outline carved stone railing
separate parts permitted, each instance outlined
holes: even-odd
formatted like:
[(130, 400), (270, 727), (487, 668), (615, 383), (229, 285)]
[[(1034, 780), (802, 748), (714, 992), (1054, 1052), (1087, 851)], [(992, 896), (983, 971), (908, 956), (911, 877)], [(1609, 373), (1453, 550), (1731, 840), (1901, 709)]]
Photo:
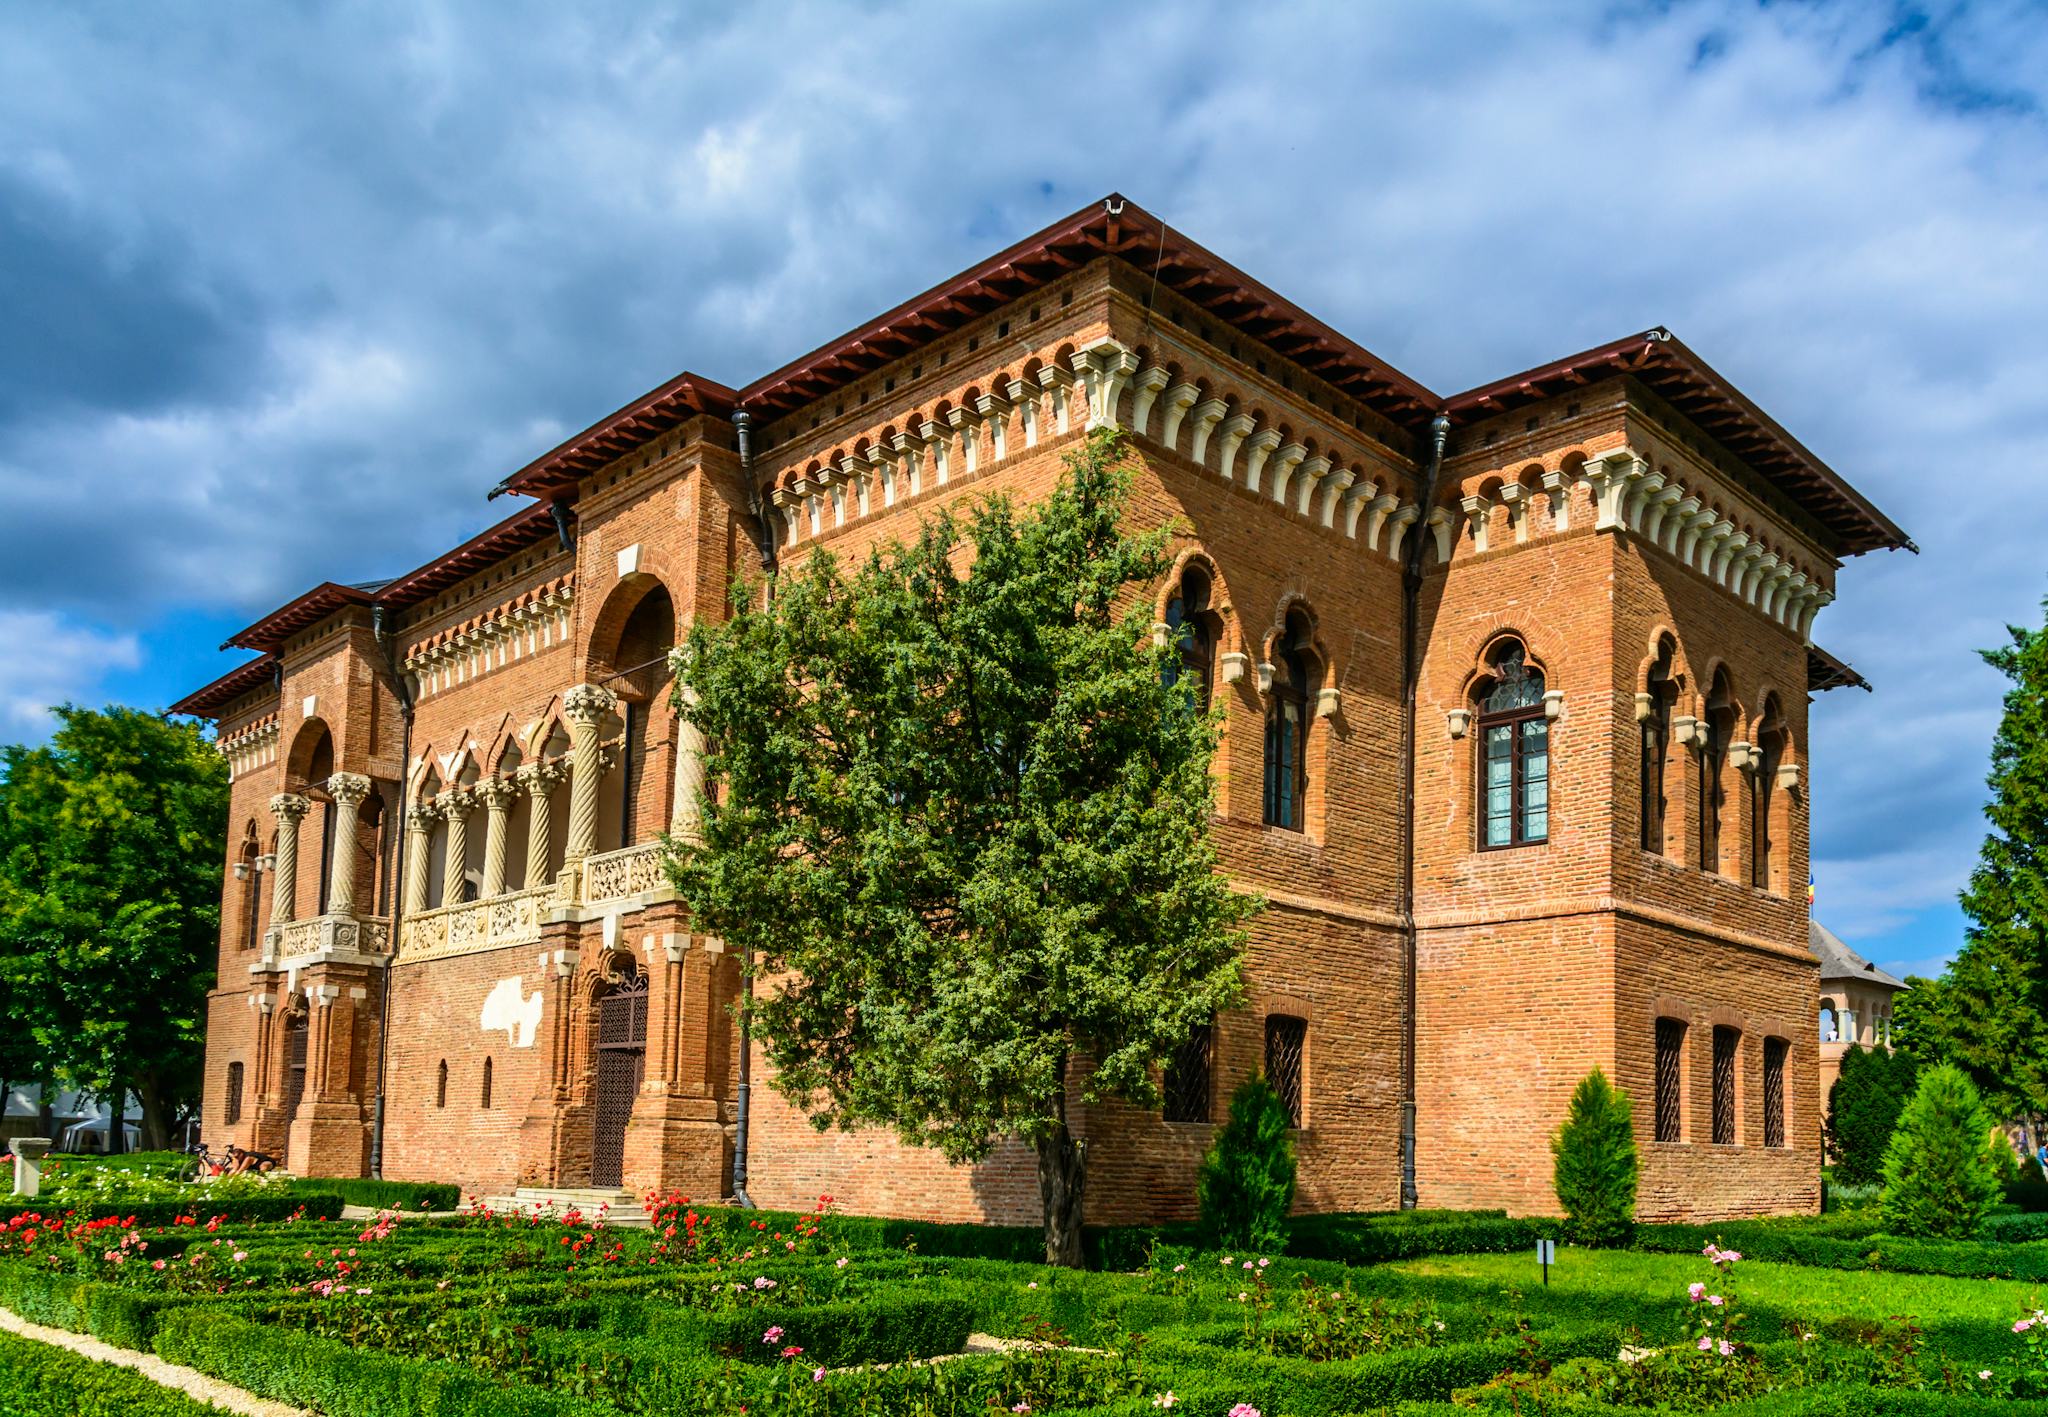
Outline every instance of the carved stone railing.
[(548, 886), (422, 912), (406, 919), (402, 925), (399, 958), (403, 961), (481, 951), (537, 942), (541, 938), (542, 915), (554, 896), (554, 887)]
[(265, 952), (265, 963), (273, 966), (334, 952), (348, 955), (383, 956), (390, 952), (389, 922), (377, 917), (330, 914), (289, 922), (270, 929)]
[(587, 905), (628, 898), (671, 887), (663, 867), (660, 842), (654, 842), (589, 857), (583, 862), (581, 882), (581, 902)]

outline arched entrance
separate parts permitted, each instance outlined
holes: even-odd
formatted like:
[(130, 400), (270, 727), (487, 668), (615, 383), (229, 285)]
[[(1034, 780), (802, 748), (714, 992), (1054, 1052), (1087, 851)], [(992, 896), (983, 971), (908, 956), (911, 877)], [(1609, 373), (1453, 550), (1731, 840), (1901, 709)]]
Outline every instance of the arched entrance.
[(645, 1070), (649, 978), (627, 962), (627, 972), (597, 1002), (598, 1014), (596, 1036), (597, 1067), (591, 1185), (607, 1189), (622, 1184), (625, 1132)]
[(293, 1012), (286, 1020), (283, 1067), (283, 1089), (282, 1104), (285, 1129), (279, 1160), (288, 1166), (290, 1161), (290, 1128), (305, 1094), (307, 1072), (309, 1024), (308, 1014), (302, 1010)]

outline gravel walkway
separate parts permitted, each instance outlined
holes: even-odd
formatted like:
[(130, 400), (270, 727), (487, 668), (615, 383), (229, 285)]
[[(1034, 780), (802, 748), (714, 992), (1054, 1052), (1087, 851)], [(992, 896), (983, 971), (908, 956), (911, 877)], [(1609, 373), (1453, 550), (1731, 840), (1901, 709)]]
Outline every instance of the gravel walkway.
[(0, 1309), (0, 1330), (70, 1350), (89, 1359), (129, 1368), (164, 1386), (180, 1390), (197, 1400), (249, 1417), (309, 1417), (307, 1410), (262, 1398), (187, 1367), (171, 1364), (151, 1354), (115, 1347), (93, 1337), (31, 1323), (4, 1309)]

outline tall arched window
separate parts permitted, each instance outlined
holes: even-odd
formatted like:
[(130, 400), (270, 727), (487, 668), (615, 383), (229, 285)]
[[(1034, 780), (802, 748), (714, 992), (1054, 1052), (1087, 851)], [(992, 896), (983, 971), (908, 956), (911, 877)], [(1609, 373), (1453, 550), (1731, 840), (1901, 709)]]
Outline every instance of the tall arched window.
[(1773, 887), (1774, 847), (1772, 820), (1777, 773), (1785, 753), (1786, 731), (1773, 700), (1767, 702), (1757, 745), (1758, 754), (1752, 793), (1752, 886), (1769, 891)]
[(493, 1060), (487, 1056), (482, 1064), (480, 1095), (480, 1109), (489, 1110), (492, 1105), (493, 1075)]
[(241, 1121), (243, 1105), (244, 1077), (244, 1064), (238, 1060), (228, 1065), (225, 1094), (224, 1121), (226, 1125), (235, 1125)]
[(1706, 713), (1700, 725), (1701, 743), (1700, 759), (1701, 771), (1700, 846), (1701, 870), (1717, 872), (1721, 869), (1722, 815), (1726, 805), (1725, 778), (1727, 756), (1736, 716), (1734, 702), (1725, 671), (1717, 671), (1708, 700)]
[(1836, 1011), (1829, 1003), (1822, 1003), (1819, 1012), (1819, 1042), (1834, 1042), (1839, 1041), (1838, 1025)]
[(437, 1077), (436, 1100), (435, 1104), (437, 1108), (445, 1108), (447, 1100), (448, 1066), (447, 1061), (443, 1060), (439, 1063)]
[(1179, 652), (1177, 661), (1169, 661), (1165, 671), (1166, 683), (1187, 682), (1198, 704), (1205, 710), (1211, 701), (1218, 618), (1211, 607), (1212, 587), (1208, 573), (1199, 566), (1187, 566), (1165, 608), (1165, 623)]
[(1307, 781), (1305, 744), (1310, 720), (1309, 707), (1319, 687), (1320, 668), (1312, 648), (1312, 630), (1306, 615), (1299, 608), (1288, 613), (1281, 641), (1276, 649), (1266, 718), (1264, 792), (1264, 824), (1296, 831), (1304, 830)]
[(1545, 842), (1548, 828), (1549, 723), (1544, 711), (1545, 678), (1540, 668), (1530, 665), (1520, 640), (1503, 640), (1490, 655), (1491, 678), (1481, 681), (1479, 711), (1479, 797), (1480, 845), (1486, 850)]
[(1659, 653), (1646, 678), (1647, 713), (1640, 723), (1639, 777), (1640, 781), (1640, 846), (1645, 850), (1662, 854), (1666, 846), (1667, 803), (1665, 773), (1671, 729), (1671, 708), (1675, 692), (1672, 680), (1673, 645), (1667, 639), (1659, 645)]
[(259, 914), (263, 883), (262, 874), (258, 869), (259, 849), (255, 824), (251, 822), (248, 826), (240, 851), (235, 873), (241, 890), (239, 932), (242, 950), (254, 950), (259, 942)]

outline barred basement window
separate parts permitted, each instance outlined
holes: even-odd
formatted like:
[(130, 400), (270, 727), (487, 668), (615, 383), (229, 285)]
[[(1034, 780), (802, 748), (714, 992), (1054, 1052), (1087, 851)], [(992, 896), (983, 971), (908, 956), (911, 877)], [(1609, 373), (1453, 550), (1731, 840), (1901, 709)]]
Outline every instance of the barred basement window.
[(1277, 1014), (1266, 1017), (1265, 1066), (1268, 1079), (1287, 1111), (1292, 1126), (1298, 1128), (1303, 1125), (1303, 1069), (1307, 1023), (1303, 1018)]
[(437, 1108), (445, 1108), (447, 1103), (448, 1063), (443, 1059), (439, 1064), (437, 1078), (436, 1100), (435, 1104)]
[(224, 1121), (229, 1125), (237, 1124), (241, 1120), (243, 1100), (244, 1074), (244, 1064), (238, 1061), (229, 1064), (227, 1074)]
[(492, 1105), (493, 1061), (488, 1056), (483, 1062), (480, 1093), (480, 1107), (485, 1110), (490, 1109)]
[(1736, 1061), (1740, 1036), (1740, 1031), (1732, 1027), (1718, 1026), (1713, 1029), (1712, 1049), (1712, 1142), (1718, 1145), (1733, 1145), (1737, 1139), (1736, 1083)]
[(1654, 1137), (1657, 1142), (1678, 1142), (1682, 1140), (1682, 1081), (1683, 1053), (1686, 1025), (1679, 1019), (1659, 1017), (1655, 1026), (1655, 1075)]
[(1784, 1084), (1785, 1061), (1789, 1045), (1785, 1039), (1767, 1038), (1764, 1045), (1763, 1086), (1763, 1142), (1766, 1147), (1785, 1147)]
[(1163, 1115), (1165, 1121), (1179, 1123), (1207, 1123), (1210, 1119), (1211, 1069), (1213, 1047), (1213, 1023), (1204, 1023), (1196, 1026), (1168, 1059), (1164, 1082), (1165, 1101)]

